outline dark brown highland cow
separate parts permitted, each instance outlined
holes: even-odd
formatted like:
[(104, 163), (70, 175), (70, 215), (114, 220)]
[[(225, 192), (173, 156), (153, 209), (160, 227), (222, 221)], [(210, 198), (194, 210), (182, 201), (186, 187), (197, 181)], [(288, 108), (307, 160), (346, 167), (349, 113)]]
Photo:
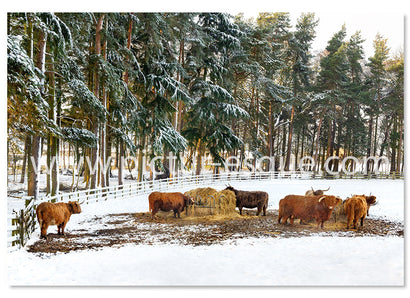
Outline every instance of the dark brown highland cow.
[(332, 213), (334, 207), (342, 202), (340, 198), (333, 196), (326, 195), (318, 196), (307, 196), (293, 195), (289, 195), (279, 201), (279, 210), (278, 223), (285, 223), (289, 217), (291, 225), (293, 225), (295, 217), (296, 218), (300, 219), (302, 224), (302, 221), (307, 221), (313, 219), (315, 219), (319, 227), (323, 228), (325, 221), (329, 220)]
[(266, 210), (268, 206), (269, 195), (265, 192), (261, 191), (249, 191), (235, 190), (232, 186), (228, 186), (225, 190), (230, 190), (234, 192), (236, 197), (236, 206), (239, 210), (242, 216), (242, 208), (257, 208), (257, 217), (263, 210), (263, 216), (266, 216)]

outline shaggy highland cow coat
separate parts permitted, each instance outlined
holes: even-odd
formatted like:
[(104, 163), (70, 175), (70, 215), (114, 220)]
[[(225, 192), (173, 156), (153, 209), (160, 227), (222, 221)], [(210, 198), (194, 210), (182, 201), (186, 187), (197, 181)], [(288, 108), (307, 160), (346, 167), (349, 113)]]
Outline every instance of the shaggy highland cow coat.
[(347, 199), (344, 204), (344, 208), (347, 218), (347, 224), (346, 228), (348, 229), (352, 222), (355, 229), (356, 229), (358, 220), (360, 219), (360, 225), (363, 226), (364, 221), (365, 217), (369, 214), (369, 210), (370, 206), (376, 204), (376, 196), (355, 195), (352, 197)]
[(76, 202), (60, 203), (55, 203), (43, 202), (37, 206), (36, 211), (37, 218), (40, 226), (41, 232), (40, 238), (47, 239), (47, 230), (49, 225), (57, 225), (58, 229), (58, 234), (64, 235), (64, 229), (72, 214), (76, 214), (81, 213), (81, 208), (80, 203)]
[(236, 197), (236, 206), (239, 210), (242, 216), (242, 208), (257, 208), (257, 217), (263, 210), (263, 216), (266, 216), (266, 211), (268, 204), (269, 199), (269, 195), (265, 192), (259, 191), (243, 191), (234, 189), (232, 186), (228, 186), (225, 190), (230, 190), (234, 192)]
[(302, 224), (302, 221), (306, 221), (314, 219), (317, 221), (318, 227), (324, 227), (324, 222), (330, 219), (333, 209), (337, 205), (343, 201), (339, 197), (325, 195), (319, 196), (307, 196), (293, 195), (289, 195), (279, 201), (279, 208), (278, 223), (285, 223), (289, 217), (291, 225), (293, 225), (295, 217), (296, 218), (300, 219)]
[(178, 213), (178, 218), (180, 218), (180, 214), (189, 203), (191, 200), (190, 198), (179, 192), (167, 193), (157, 192), (153, 192), (148, 196), (149, 204), (149, 210), (152, 215), (153, 220), (155, 215), (159, 210), (167, 212), (173, 210), (174, 212), (174, 218)]

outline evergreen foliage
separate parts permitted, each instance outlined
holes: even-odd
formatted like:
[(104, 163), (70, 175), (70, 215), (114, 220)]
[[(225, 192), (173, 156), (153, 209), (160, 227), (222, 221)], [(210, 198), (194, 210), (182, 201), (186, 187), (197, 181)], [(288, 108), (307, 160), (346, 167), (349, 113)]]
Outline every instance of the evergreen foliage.
[[(374, 41), (374, 54), (366, 63), (363, 50), (363, 39), (359, 31), (347, 38), (345, 25), (331, 37), (324, 51), (315, 56), (310, 48), (316, 36), (317, 19), (314, 13), (301, 13), (292, 29), (290, 13), (261, 13), (256, 20), (246, 19), (240, 14), (234, 17), (227, 13), (9, 13), (7, 23), (8, 133), (20, 140), (8, 140), (8, 146), (29, 148), (34, 135), (42, 138), (47, 146), (47, 156), (58, 155), (65, 141), (74, 146), (77, 154), (104, 159), (115, 153), (117, 158), (129, 154), (139, 158), (138, 179), (142, 179), (144, 167), (142, 160), (173, 153), (186, 155), (186, 169), (195, 164), (197, 171), (203, 164), (202, 156), (209, 154), (216, 173), (228, 155), (237, 155), (243, 162), (244, 156), (285, 155), (288, 168), (291, 153), (299, 158), (308, 154), (314, 156), (320, 167), (328, 156), (387, 155), (396, 166), (392, 169), (399, 172), (403, 156), (404, 55), (391, 58), (386, 38), (378, 34)], [(88, 173), (85, 168), (84, 180), (90, 188)], [(168, 166), (165, 159), (158, 163), (159, 168)], [(39, 58), (41, 43), (45, 51), (44, 56)], [(179, 159), (180, 170), (184, 166)]]

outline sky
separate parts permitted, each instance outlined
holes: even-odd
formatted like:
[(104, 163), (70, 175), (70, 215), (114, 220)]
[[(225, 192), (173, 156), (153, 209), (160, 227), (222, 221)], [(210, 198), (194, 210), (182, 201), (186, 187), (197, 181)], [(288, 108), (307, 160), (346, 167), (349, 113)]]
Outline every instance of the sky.
[(404, 19), (409, 5), (404, 4), (409, 0), (345, 0), (341, 1), (321, 0), (287, 0), (283, 1), (275, 0), (211, 0), (203, 1), (181, 0), (172, 0), (140, 1), (128, 0), (117, 2), (100, 0), (96, 6), (97, 1), (72, 0), (68, 1), (42, 0), (35, 1), (27, 0), (7, 1), (2, 5), (2, 11), (47, 11), (62, 12), (89, 11), (128, 12), (132, 11), (139, 12), (205, 12), (209, 11), (228, 12), (234, 15), (242, 11), (248, 17), (256, 17), (259, 12), (290, 12), (293, 24), (302, 12), (314, 12), (320, 20), (317, 29), (317, 36), (313, 44), (313, 50), (323, 50), (333, 34), (339, 31), (345, 22), (347, 33), (346, 40), (359, 29), (365, 40), (364, 47), (366, 59), (373, 55), (373, 40), (378, 32), (388, 39), (388, 44), (393, 55), (404, 47)]
[[(316, 29), (316, 37), (312, 45), (313, 52), (322, 50), (326, 48), (328, 42), (336, 32), (337, 33), (345, 23), (346, 27), (346, 42), (356, 31), (360, 31), (363, 39), (365, 39), (363, 46), (366, 58), (372, 57), (374, 53), (373, 42), (377, 33), (388, 39), (387, 44), (390, 49), (390, 55), (394, 55), (404, 48), (404, 13), (358, 13), (342, 12), (338, 13), (330, 12), (317, 12), (311, 11), (315, 13), (317, 19), (319, 19), (319, 23)], [(289, 11), (293, 28), (302, 12), (295, 12)], [(247, 19), (248, 17), (256, 18), (259, 12), (248, 12), (243, 13)]]
[(332, 36), (341, 29), (342, 25), (346, 23), (346, 29), (347, 33), (346, 40), (357, 31), (361, 31), (361, 35), (365, 40), (363, 46), (366, 58), (373, 56), (374, 53), (373, 42), (377, 33), (379, 33), (383, 36), (388, 39), (387, 43), (390, 48), (390, 54), (396, 54), (398, 51), (403, 50), (404, 40), (404, 13), (359, 13), (315, 13), (319, 19), (319, 24), (317, 28), (317, 37), (311, 47), (318, 50), (324, 49)]

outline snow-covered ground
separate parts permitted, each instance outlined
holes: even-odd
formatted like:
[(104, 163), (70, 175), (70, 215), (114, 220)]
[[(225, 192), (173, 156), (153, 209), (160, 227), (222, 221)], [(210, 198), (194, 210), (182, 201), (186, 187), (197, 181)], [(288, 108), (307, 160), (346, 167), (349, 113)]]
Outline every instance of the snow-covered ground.
[[(240, 239), (210, 246), (186, 246), (176, 244), (136, 245), (129, 244), (122, 247), (42, 255), (33, 254), (23, 250), (8, 253), (8, 280), (10, 285), (282, 285), (404, 285), (404, 237), (339, 237), (322, 237), (319, 232), (316, 236), (288, 238), (254, 238)], [(344, 199), (353, 194), (374, 194), (380, 203), (370, 209), (370, 217), (381, 217), (394, 221), (404, 222), (404, 180), (284, 180), (251, 181), (231, 183), (235, 188), (247, 190), (263, 190), (269, 193), (269, 209), (276, 209), (281, 198), (288, 194), (302, 194), (311, 187), (323, 189), (330, 187), (328, 194), (334, 194)], [(84, 205), (82, 214), (73, 215), (66, 229), (69, 234), (71, 229), (79, 229), (84, 221), (106, 214), (148, 211), (147, 195), (136, 198), (106, 201)], [(226, 184), (210, 185), (219, 190), (224, 188)], [(31, 242), (39, 239), (37, 230)], [(183, 192), (189, 189), (178, 189)]]
[(52, 255), (43, 258), (21, 251), (12, 254), (11, 262), (21, 265), (9, 268), (10, 282), (14, 285), (226, 285), (315, 285), (319, 286), (338, 285), (404, 285), (404, 261), (403, 238), (360, 237), (356, 238), (332, 237), (318, 237), (271, 239), (242, 239), (234, 244), (192, 247), (172, 245), (129, 245), (119, 248), (106, 248), (99, 251), (80, 252)]

